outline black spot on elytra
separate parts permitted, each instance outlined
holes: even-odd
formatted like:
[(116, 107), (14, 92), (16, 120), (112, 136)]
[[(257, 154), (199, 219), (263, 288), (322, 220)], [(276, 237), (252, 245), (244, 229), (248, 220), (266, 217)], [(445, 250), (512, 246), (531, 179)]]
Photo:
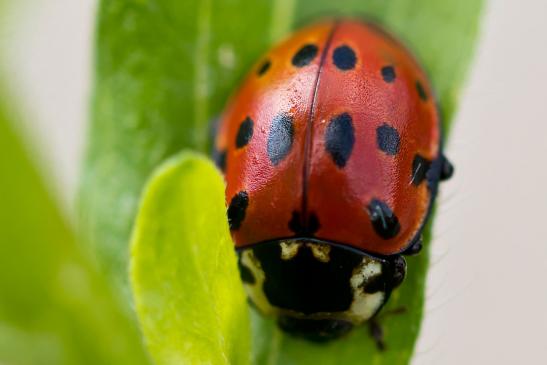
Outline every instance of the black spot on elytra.
[(290, 151), (293, 143), (294, 133), (293, 119), (289, 114), (283, 113), (276, 116), (272, 121), (268, 138), (267, 147), (267, 151), (269, 158), (273, 165), (279, 164), (287, 155)]
[(260, 76), (264, 75), (269, 69), (271, 65), (271, 61), (269, 60), (265, 60), (259, 67), (257, 71), (257, 75)]
[(370, 219), (375, 231), (378, 235), (384, 239), (390, 239), (394, 237), (399, 233), (400, 229), (400, 225), (398, 219), (389, 206), (384, 202), (377, 199), (373, 199), (367, 207), (367, 209)]
[(428, 100), (428, 96), (421, 82), (420, 81), (416, 81), (416, 89), (420, 98), (424, 101), (426, 101)]
[(302, 231), (303, 233), (303, 228), (302, 219), (300, 213), (296, 211), (293, 211), (291, 219), (288, 224), (288, 228), (297, 235), (300, 235)]
[(227, 211), (228, 219), (230, 230), (235, 230), (239, 229), (245, 217), (246, 210), (248, 206), (249, 200), (248, 194), (244, 191), (240, 191), (232, 198)]
[(337, 68), (344, 71), (349, 70), (354, 68), (357, 60), (355, 53), (352, 48), (346, 45), (343, 45), (338, 47), (334, 50), (332, 58), (333, 58), (333, 62)]
[(241, 262), (241, 256), (238, 261), (238, 265), (241, 279), (244, 282), (250, 284), (255, 284), (256, 280), (251, 270)]
[(393, 66), (386, 66), (381, 69), (381, 73), (384, 81), (388, 83), (392, 83), (396, 78), (396, 75), (395, 70)]
[(307, 218), (307, 222), (303, 222), (302, 215), (298, 211), (293, 211), (291, 219), (288, 224), (289, 229), (294, 232), (296, 236), (303, 236), (310, 237), (314, 235), (320, 227), (319, 221), (317, 217), (313, 212), (309, 213)]
[(351, 154), (355, 142), (354, 129), (351, 116), (347, 113), (343, 113), (331, 119), (326, 131), (325, 138), (325, 146), (332, 158), (334, 162), (338, 167), (343, 168), (346, 164)]
[(253, 135), (254, 122), (253, 121), (250, 117), (246, 117), (245, 119), (240, 125), (236, 138), (236, 148), (242, 148), (248, 144), (251, 139)]
[(398, 153), (400, 145), (400, 138), (399, 134), (395, 128), (385, 123), (377, 128), (376, 132), (377, 136), (377, 144), (380, 149), (384, 152), (389, 155), (394, 155)]
[(224, 150), (220, 151), (215, 151), (213, 155), (213, 158), (216, 165), (222, 172), (226, 172), (226, 164), (227, 152), (225, 148)]
[(311, 63), (313, 59), (317, 56), (318, 52), (318, 47), (312, 44), (307, 44), (302, 47), (292, 58), (292, 64), (297, 67), (303, 67)]
[(416, 186), (418, 186), (425, 180), (431, 165), (431, 161), (428, 160), (422, 156), (418, 154), (416, 154), (413, 161), (411, 183)]
[(320, 226), (319, 220), (317, 216), (313, 213), (308, 213), (308, 221), (307, 230), (309, 235), (313, 235), (319, 230)]

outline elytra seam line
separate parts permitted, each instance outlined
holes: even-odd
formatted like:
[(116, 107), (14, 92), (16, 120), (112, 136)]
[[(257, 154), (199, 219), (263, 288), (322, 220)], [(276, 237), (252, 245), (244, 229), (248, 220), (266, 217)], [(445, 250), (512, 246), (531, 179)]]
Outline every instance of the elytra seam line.
[(306, 131), (304, 153), (304, 159), (302, 187), (301, 224), (305, 232), (308, 230), (308, 203), (307, 199), (311, 157), (312, 151), (313, 122), (317, 107), (317, 97), (319, 89), (321, 76), (330, 46), (335, 33), (339, 25), (339, 20), (335, 20), (325, 43), (321, 56), (316, 78), (314, 84), (311, 106), (306, 125)]

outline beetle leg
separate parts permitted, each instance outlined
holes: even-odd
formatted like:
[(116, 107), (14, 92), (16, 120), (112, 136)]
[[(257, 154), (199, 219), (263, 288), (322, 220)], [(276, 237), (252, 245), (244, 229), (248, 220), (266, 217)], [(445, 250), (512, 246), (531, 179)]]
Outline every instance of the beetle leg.
[(376, 316), (369, 320), (369, 332), (371, 336), (375, 342), (377, 347), (379, 351), (385, 351), (386, 347), (384, 337), (384, 333), (381, 325), (380, 320), (388, 316), (395, 315), (405, 314), (407, 312), (407, 308), (403, 306), (386, 311), (382, 311)]
[(378, 350), (383, 352), (386, 348), (384, 338), (384, 333), (380, 323), (374, 318), (369, 321), (369, 332), (372, 338), (375, 342)]
[(410, 256), (416, 255), (417, 254), (422, 250), (423, 246), (423, 237), (419, 235), (419, 238), (414, 241), (403, 253), (403, 255)]
[(382, 311), (378, 317), (380, 318), (393, 315), (399, 315), (404, 314), (407, 312), (407, 308), (404, 306), (400, 306), (389, 310), (383, 311)]

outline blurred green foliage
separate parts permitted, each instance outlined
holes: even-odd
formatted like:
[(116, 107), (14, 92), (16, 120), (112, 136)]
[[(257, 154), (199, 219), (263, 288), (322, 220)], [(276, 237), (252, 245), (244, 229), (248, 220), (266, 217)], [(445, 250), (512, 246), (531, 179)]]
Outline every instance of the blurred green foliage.
[(225, 216), (223, 179), (209, 160), (194, 153), (182, 153), (160, 166), (153, 175), (146, 187), (135, 227), (132, 248), (131, 275), (137, 311), (148, 349), (157, 364), (248, 364), (250, 360), (250, 324), (245, 296), (238, 272), (236, 256)]
[(21, 144), (13, 128), (18, 119), (3, 106), (10, 100), (5, 93), (0, 91), (0, 169), (2, 175), (0, 185), (0, 363), (17, 365), (86, 364), (147, 364), (137, 328), (127, 317), (111, 288), (76, 243), (72, 232), (60, 214), (34, 167), (26, 149)]

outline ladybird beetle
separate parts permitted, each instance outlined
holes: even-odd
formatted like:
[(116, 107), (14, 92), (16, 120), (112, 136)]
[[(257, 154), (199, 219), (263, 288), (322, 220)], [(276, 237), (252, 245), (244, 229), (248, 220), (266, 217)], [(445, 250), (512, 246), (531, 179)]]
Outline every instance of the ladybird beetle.
[(276, 316), (281, 329), (317, 341), (336, 338), (376, 315), (406, 275), (405, 254), (415, 254), (421, 249), (422, 232), (436, 195), (438, 182), (451, 176), (453, 169), (442, 153), (440, 116), (432, 90), (425, 73), (404, 46), (376, 25), (352, 19), (325, 20), (300, 30), (271, 50), (255, 65), (221, 116), (214, 145), (215, 160), (225, 174), (227, 211), (230, 230), (238, 252), (241, 277), (251, 302), (263, 313)]

